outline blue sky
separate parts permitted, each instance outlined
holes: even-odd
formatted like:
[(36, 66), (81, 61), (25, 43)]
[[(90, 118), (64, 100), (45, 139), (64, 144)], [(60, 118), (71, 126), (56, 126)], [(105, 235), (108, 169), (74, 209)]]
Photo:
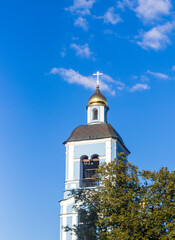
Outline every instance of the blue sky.
[(109, 121), (122, 136), (131, 153), (129, 159), (141, 169), (157, 170), (163, 166), (167, 166), (170, 170), (174, 170), (175, 123), (175, 89), (175, 18), (173, 2), (169, 0), (136, 0), (106, 1), (102, 0), (38, 1), (14, 1), (8, 0), (1, 2), (0, 15), (0, 115), (0, 224), (0, 239), (7, 240), (38, 240), (59, 239), (59, 208), (58, 201), (62, 199), (64, 187), (65, 157), (65, 150), (62, 143), (76, 126), (86, 123), (86, 107), (89, 97), (94, 91), (96, 82), (92, 74), (98, 70), (103, 73), (100, 85), (101, 90), (107, 98), (110, 109), (108, 115)]

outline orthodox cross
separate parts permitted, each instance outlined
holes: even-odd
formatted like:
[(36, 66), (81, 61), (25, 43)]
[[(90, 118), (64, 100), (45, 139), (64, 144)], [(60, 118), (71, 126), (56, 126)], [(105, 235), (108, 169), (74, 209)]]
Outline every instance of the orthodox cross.
[(97, 86), (99, 86), (99, 76), (103, 74), (104, 73), (101, 73), (98, 71), (92, 75), (97, 76)]

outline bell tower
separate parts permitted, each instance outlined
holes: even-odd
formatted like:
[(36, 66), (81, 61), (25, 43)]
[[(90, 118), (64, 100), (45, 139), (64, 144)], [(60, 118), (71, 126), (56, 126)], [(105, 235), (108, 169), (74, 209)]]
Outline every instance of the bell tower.
[(109, 109), (106, 98), (101, 92), (99, 88), (99, 76), (102, 74), (98, 72), (95, 74), (97, 77), (97, 84), (95, 93), (89, 98), (87, 108), (87, 125), (81, 125), (74, 129), (68, 139), (64, 143), (66, 150), (66, 158), (65, 185), (65, 189), (63, 198), (60, 202), (60, 240), (76, 240), (76, 236), (71, 234), (70, 232), (65, 232), (62, 226), (67, 226), (71, 227), (78, 224), (78, 214), (73, 208), (74, 202), (74, 198), (69, 195), (71, 190), (75, 189), (84, 188), (95, 188), (96, 184), (92, 178), (94, 174), (100, 163), (108, 163), (116, 158), (118, 153), (124, 152), (126, 157), (127, 157), (130, 152), (126, 147), (121, 137), (115, 129), (107, 121), (107, 114)]

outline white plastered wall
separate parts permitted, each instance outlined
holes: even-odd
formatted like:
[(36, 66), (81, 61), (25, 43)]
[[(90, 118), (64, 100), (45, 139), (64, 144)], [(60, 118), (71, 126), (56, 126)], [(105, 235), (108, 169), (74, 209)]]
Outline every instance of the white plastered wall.
[(112, 147), (111, 140), (108, 140), (106, 143), (106, 163), (112, 162), (111, 161), (111, 153)]
[[(112, 154), (112, 142), (116, 142), (117, 141), (110, 138), (105, 138), (107, 139), (88, 140), (82, 141), (78, 141), (67, 143), (66, 146), (69, 146), (69, 161), (68, 159), (69, 165), (69, 169), (68, 174), (69, 176), (68, 180), (73, 180), (70, 177), (73, 177), (73, 161), (77, 160), (79, 159), (74, 159), (74, 146), (77, 145), (86, 145), (98, 143), (106, 143), (106, 153), (104, 157), (106, 157), (106, 161), (107, 163), (111, 161)], [(113, 150), (114, 151), (116, 151), (116, 146)], [(113, 154), (116, 156), (116, 153)]]
[[(105, 122), (105, 108), (104, 106), (94, 105), (87, 108), (87, 123), (93, 124), (101, 122)], [(99, 120), (97, 121), (92, 121), (91, 116), (92, 118), (92, 110), (97, 107), (98, 107)]]

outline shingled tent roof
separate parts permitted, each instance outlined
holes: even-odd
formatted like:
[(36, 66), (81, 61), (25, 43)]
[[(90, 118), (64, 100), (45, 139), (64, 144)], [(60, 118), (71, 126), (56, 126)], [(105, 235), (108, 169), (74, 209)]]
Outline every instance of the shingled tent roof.
[(111, 124), (105, 123), (100, 123), (100, 124), (82, 125), (79, 126), (73, 130), (70, 136), (64, 143), (64, 144), (68, 142), (86, 140), (91, 140), (107, 138), (111, 138), (118, 139), (121, 143), (127, 150), (129, 152), (127, 148), (125, 146), (123, 141), (121, 137), (117, 132), (112, 126)]

